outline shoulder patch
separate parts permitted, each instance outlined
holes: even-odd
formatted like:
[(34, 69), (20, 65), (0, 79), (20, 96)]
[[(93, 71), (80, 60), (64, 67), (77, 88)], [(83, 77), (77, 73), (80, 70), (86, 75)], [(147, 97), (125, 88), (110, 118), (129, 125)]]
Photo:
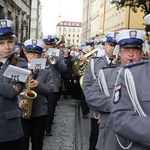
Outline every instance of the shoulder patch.
[(121, 83), (119, 86), (118, 84), (115, 88), (114, 96), (113, 101), (114, 103), (118, 103), (120, 101), (121, 93), (121, 86), (122, 88)]
[(128, 64), (123, 66), (125, 68), (129, 68), (140, 65), (144, 64), (148, 62), (148, 60), (144, 60), (140, 61)]

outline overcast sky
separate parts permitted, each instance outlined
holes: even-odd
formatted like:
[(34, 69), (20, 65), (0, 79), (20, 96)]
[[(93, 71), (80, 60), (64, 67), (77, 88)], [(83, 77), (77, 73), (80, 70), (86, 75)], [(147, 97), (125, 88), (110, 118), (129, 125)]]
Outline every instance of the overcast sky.
[(56, 28), (56, 24), (61, 21), (77, 21), (81, 22), (82, 20), (82, 14), (83, 4), (83, 0), (41, 0), (42, 6), (42, 17), (43, 17), (42, 21), (43, 31), (43, 35), (54, 35), (55, 33)]

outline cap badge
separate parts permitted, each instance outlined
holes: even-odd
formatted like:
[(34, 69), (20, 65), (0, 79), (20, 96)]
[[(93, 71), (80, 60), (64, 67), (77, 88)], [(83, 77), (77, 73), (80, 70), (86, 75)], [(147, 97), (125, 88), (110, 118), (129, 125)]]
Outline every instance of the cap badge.
[(6, 28), (7, 26), (7, 21), (0, 21), (0, 28)]
[(118, 32), (114, 32), (114, 36), (116, 39), (116, 36), (120, 33)]
[(130, 38), (136, 38), (137, 36), (137, 31), (129, 31)]
[(33, 46), (36, 46), (37, 44), (37, 40), (33, 39), (32, 42)]

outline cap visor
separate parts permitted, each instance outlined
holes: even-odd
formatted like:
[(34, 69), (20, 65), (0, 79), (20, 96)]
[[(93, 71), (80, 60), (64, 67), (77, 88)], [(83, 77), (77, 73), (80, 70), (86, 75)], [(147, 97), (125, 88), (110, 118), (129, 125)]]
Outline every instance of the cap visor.
[(31, 49), (27, 49), (26, 52), (32, 52), (35, 53), (40, 54), (43, 53), (37, 50)]
[(109, 41), (108, 43), (110, 44), (108, 45), (115, 46), (117, 43)]
[(142, 46), (140, 45), (131, 44), (127, 44), (120, 47), (123, 48), (135, 48), (142, 49)]
[(11, 33), (12, 34), (4, 34), (0, 35), (0, 39), (6, 39), (15, 38), (16, 36), (15, 35)]

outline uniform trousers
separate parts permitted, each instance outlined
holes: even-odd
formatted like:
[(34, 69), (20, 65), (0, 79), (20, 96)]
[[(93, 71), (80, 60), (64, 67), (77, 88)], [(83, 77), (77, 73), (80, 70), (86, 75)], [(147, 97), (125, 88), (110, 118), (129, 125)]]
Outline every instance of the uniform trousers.
[[(3, 150), (20, 150), (21, 144), (22, 139), (21, 138), (16, 140), (11, 141), (3, 142), (0, 143), (0, 149)], [(2, 130), (2, 129), (1, 128), (1, 130)], [(7, 135), (6, 134), (6, 136), (7, 136)]]
[(64, 88), (64, 93), (63, 91), (64, 97), (64, 98), (68, 98), (66, 97), (71, 94), (71, 92), (70, 87), (71, 89), (70, 82), (70, 78), (63, 78)]
[(60, 97), (60, 93), (58, 92), (53, 92), (51, 96), (50, 94), (47, 98), (48, 98), (48, 112), (46, 124), (46, 128), (45, 129), (47, 133), (51, 133), (52, 124), (54, 119), (54, 115), (57, 104), (58, 101)]
[(32, 149), (33, 150), (42, 150), (43, 145), (43, 141), (45, 129), (46, 120), (47, 116), (45, 116), (47, 115), (43, 116), (27, 119), (21, 119), (24, 133), (24, 135), (22, 139), (22, 145), (20, 150), (27, 150), (29, 149), (29, 145), (30, 139), (31, 137)]
[(96, 146), (98, 138), (99, 130), (99, 124), (97, 122), (98, 120), (94, 118), (91, 118), (91, 130), (90, 139), (90, 143), (89, 150), (96, 150)]
[(81, 90), (81, 102), (82, 114), (83, 116), (88, 114), (90, 109), (89, 108), (89, 107), (86, 102), (85, 99), (85, 98), (82, 88)]

